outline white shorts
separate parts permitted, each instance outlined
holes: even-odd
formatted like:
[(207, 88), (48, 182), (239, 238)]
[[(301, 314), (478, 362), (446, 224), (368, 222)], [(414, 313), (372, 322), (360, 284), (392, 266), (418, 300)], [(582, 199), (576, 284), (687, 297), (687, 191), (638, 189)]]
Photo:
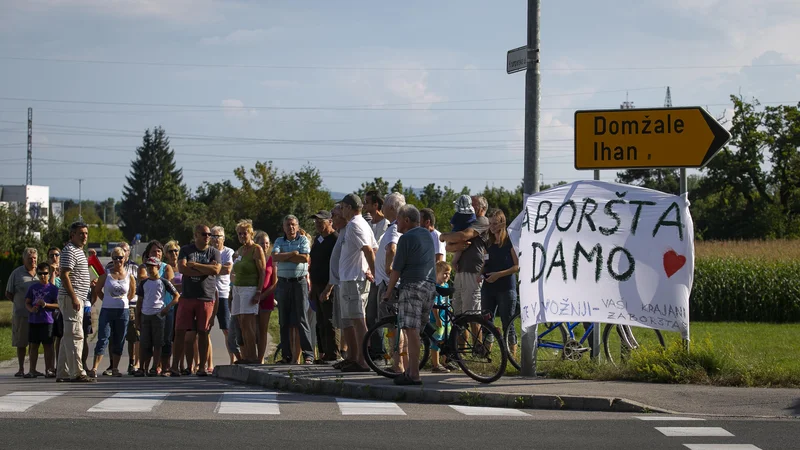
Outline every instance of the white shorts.
[(247, 315), (251, 314), (256, 315), (259, 313), (259, 303), (252, 304), (252, 297), (258, 292), (258, 288), (255, 286), (234, 286), (232, 289), (231, 315)]

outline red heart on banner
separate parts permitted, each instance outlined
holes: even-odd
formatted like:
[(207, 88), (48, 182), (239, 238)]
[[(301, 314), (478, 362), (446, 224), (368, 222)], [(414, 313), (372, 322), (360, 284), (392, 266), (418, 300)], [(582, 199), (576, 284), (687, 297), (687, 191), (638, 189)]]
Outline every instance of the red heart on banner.
[(684, 266), (686, 262), (686, 257), (682, 255), (677, 254), (674, 250), (668, 250), (663, 256), (663, 264), (665, 272), (668, 278), (674, 274)]

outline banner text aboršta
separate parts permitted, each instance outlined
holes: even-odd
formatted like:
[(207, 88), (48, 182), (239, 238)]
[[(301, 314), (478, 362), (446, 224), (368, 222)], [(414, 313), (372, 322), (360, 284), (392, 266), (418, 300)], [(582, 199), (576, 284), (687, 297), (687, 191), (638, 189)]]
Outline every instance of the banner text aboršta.
[(694, 267), (694, 231), (687, 198), (635, 186), (597, 181), (578, 181), (528, 196), (523, 211), (510, 225), (508, 230), (519, 257), (520, 309), (524, 328), (546, 322), (592, 322), (621, 324), (680, 332), (686, 340), (689, 336), (689, 296), (692, 288)]

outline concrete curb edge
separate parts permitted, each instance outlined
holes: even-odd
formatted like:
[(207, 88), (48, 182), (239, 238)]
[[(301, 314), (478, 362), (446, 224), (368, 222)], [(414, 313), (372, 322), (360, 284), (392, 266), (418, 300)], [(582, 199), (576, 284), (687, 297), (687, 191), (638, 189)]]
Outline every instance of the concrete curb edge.
[(525, 409), (538, 409), (557, 410), (676, 414), (676, 412), (650, 406), (634, 401), (622, 398), (540, 394), (488, 393), (466, 390), (447, 390), (425, 389), (424, 385), (417, 387), (384, 385), (376, 386), (342, 379), (332, 380), (323, 380), (315, 377), (286, 375), (234, 365), (214, 367), (214, 375), (220, 378), (276, 390), (300, 393), (397, 402), (498, 407)]

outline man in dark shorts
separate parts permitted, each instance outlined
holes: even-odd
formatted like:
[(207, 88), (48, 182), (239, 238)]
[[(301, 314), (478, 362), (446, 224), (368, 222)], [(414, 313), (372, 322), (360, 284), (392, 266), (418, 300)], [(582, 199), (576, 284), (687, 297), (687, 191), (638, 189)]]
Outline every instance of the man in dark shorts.
[[(194, 352), (193, 345), (184, 345), (186, 332), (196, 329), (198, 341), (199, 361), (199, 369), (196, 376), (207, 376), (206, 367), (209, 344), (209, 330), (213, 324), (218, 304), (216, 300), (217, 293), (216, 278), (221, 269), (221, 255), (219, 250), (209, 245), (211, 232), (208, 226), (198, 224), (194, 232), (194, 242), (181, 248), (178, 259), (178, 269), (182, 276), (182, 294), (176, 317), (173, 363), (170, 376), (180, 376), (178, 365), (184, 354), (184, 350), (189, 361), (193, 360)], [(190, 374), (193, 368), (189, 367)]]

